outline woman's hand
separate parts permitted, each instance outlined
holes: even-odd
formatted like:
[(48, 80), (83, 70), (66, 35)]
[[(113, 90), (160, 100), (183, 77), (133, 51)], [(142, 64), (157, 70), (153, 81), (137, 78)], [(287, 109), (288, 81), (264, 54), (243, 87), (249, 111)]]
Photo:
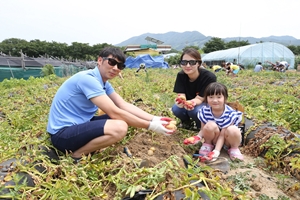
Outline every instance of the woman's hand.
[(197, 105), (196, 104), (194, 100), (188, 100), (190, 101), (186, 101), (184, 105), (184, 108), (189, 111), (195, 109), (193, 108)]
[(175, 100), (175, 104), (180, 108), (183, 108), (186, 101), (186, 97), (184, 95), (180, 94), (179, 93)]

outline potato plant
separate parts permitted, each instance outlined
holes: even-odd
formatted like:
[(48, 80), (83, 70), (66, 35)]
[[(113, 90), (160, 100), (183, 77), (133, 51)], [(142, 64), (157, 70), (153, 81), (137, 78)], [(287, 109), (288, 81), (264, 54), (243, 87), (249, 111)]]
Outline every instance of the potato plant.
[[(92, 156), (85, 156), (79, 165), (75, 166), (69, 156), (59, 155), (59, 161), (55, 162), (43, 154), (41, 146), (52, 147), (46, 129), (47, 119), (51, 102), (58, 88), (66, 79), (52, 75), (41, 78), (31, 78), (27, 80), (17, 79), (5, 80), (0, 83), (0, 162), (15, 158), (19, 160), (15, 169), (6, 175), (0, 185), (0, 198), (35, 199), (106, 199), (111, 197), (107, 189), (112, 190), (115, 199), (120, 199), (125, 195), (132, 196), (139, 187), (153, 188), (157, 191), (148, 198), (152, 199), (166, 191), (166, 174), (174, 177), (173, 181), (174, 187), (183, 189), (188, 197), (199, 198), (197, 188), (191, 181), (202, 181), (206, 186), (199, 189), (213, 199), (225, 196), (233, 200), (237, 195), (244, 196), (244, 190), (238, 194), (231, 192), (229, 185), (220, 183), (217, 176), (209, 172), (209, 168), (181, 168), (176, 161), (176, 155), (172, 156), (153, 168), (143, 168), (135, 170), (128, 169), (127, 164), (122, 158), (110, 154), (114, 147), (109, 148), (103, 152), (101, 159), (96, 159)], [(243, 70), (235, 78), (229, 77), (221, 72), (216, 74), (219, 81), (226, 85), (229, 90), (229, 101), (238, 101), (245, 106), (245, 116), (259, 124), (270, 122), (275, 126), (282, 126), (291, 131), (300, 134), (300, 122), (299, 118), (300, 102), (300, 75), (295, 72), (281, 73), (266, 71), (259, 73)], [(135, 69), (125, 69), (122, 73), (124, 80), (117, 77), (111, 81), (118, 93), (126, 100), (155, 115), (174, 117), (170, 109), (177, 95), (172, 92), (176, 74), (181, 69), (148, 69), (147, 73), (135, 74)], [(18, 172), (27, 172), (34, 181), (35, 185), (31, 187), (20, 181)], [(145, 131), (130, 127), (127, 136), (119, 143), (124, 143), (140, 132)], [(299, 157), (291, 160), (292, 169), (299, 168)], [(280, 162), (274, 153), (267, 154), (272, 161)], [(4, 183), (15, 180), (16, 185), (8, 186)], [(9, 193), (1, 193), (4, 189), (9, 189)], [(36, 168), (43, 168), (42, 172)], [(183, 137), (186, 132), (182, 131)], [(280, 147), (280, 152), (284, 151)]]

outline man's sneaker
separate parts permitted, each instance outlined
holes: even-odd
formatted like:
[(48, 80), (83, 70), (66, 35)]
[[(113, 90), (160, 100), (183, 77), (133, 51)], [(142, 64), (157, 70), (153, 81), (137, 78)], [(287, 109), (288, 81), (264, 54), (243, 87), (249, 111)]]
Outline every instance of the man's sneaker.
[(81, 159), (82, 160), (81, 156), (80, 158), (76, 158), (72, 157), (73, 161), (73, 164), (77, 164), (80, 163)]

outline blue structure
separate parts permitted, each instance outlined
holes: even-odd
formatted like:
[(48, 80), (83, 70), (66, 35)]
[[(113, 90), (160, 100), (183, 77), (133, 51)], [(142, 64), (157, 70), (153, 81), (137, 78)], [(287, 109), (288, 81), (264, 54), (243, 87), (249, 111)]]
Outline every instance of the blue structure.
[(143, 63), (146, 65), (146, 68), (161, 68), (165, 69), (170, 67), (169, 66), (168, 63), (164, 61), (164, 57), (161, 55), (162, 56), (157, 56), (153, 57), (148, 54), (143, 54), (145, 55), (139, 55), (135, 58), (130, 56), (130, 57), (127, 58), (125, 62), (126, 68), (139, 68), (140, 64)]

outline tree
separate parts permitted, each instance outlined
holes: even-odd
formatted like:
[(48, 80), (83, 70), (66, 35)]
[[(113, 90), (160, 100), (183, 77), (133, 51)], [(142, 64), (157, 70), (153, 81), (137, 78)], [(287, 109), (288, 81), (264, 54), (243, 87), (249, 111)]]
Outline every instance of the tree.
[(170, 57), (166, 59), (166, 61), (170, 66), (173, 65), (179, 65), (181, 54), (177, 54), (175, 55)]
[(238, 41), (235, 40), (231, 41), (225, 44), (225, 48), (227, 49), (239, 47), (248, 45), (251, 44), (247, 41)]
[(91, 60), (95, 60), (97, 59), (99, 54), (102, 49), (109, 46), (112, 46), (106, 43), (102, 43), (104, 44), (96, 44), (92, 46), (91, 52), (91, 56), (93, 56), (93, 59)]
[(57, 58), (67, 57), (68, 45), (65, 43), (60, 43), (52, 41), (52, 43), (48, 43), (46, 46), (46, 50), (47, 54)]
[(4, 40), (0, 43), (0, 51), (5, 54), (7, 55), (16, 56), (20, 56), (20, 53), (19, 53), (22, 49), (26, 47), (27, 43), (26, 40), (23, 40), (15, 38), (12, 38)]
[(295, 55), (299, 55), (300, 53), (300, 47), (298, 46), (290, 45), (286, 47), (289, 48)]
[(193, 48), (197, 50), (199, 50), (199, 47), (197, 46), (186, 46), (183, 50), (183, 51), (189, 48)]
[(27, 46), (30, 47), (25, 51), (23, 52), (26, 53), (27, 56), (34, 57), (39, 57), (41, 55), (46, 55), (46, 54), (48, 55), (50, 54), (47, 54), (47, 50), (46, 48), (48, 44), (49, 43), (45, 41), (41, 41), (37, 39), (35, 40), (31, 40), (28, 44)]
[(225, 42), (220, 38), (214, 37), (212, 37), (212, 39), (205, 43), (203, 48), (201, 49), (206, 53), (208, 53), (220, 50), (224, 50), (226, 46)]
[(83, 43), (73, 42), (71, 46), (68, 47), (68, 53), (70, 58), (73, 59), (85, 59), (89, 56), (87, 55), (91, 55), (92, 49), (89, 45), (88, 43)]

